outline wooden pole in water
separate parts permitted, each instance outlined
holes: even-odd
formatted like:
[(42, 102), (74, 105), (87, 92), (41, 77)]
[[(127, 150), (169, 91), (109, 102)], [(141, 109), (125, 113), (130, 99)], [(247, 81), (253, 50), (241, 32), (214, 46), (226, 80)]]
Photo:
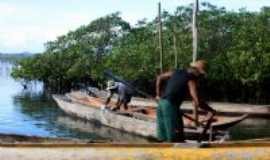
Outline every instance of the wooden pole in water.
[(195, 62), (197, 58), (198, 46), (198, 37), (197, 22), (197, 16), (199, 7), (199, 3), (198, 1), (200, 0), (194, 0), (193, 9), (193, 16), (192, 27), (193, 43), (193, 62)]
[(163, 50), (162, 35), (162, 27), (161, 12), (161, 4), (159, 1), (158, 6), (158, 25), (159, 39), (159, 43), (160, 59), (160, 71), (162, 74), (163, 70)]

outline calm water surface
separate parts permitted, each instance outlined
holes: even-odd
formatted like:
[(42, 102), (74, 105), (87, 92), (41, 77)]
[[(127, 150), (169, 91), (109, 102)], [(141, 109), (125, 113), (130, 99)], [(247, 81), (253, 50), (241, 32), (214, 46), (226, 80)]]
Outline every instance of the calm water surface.
[(54, 137), (67, 137), (84, 139), (114, 141), (142, 142), (147, 141), (139, 137), (135, 137), (107, 127), (103, 127), (94, 123), (90, 123), (77, 119), (72, 118), (67, 116), (60, 110), (49, 96), (44, 94), (42, 88), (42, 83), (34, 82), (28, 85), (27, 89), (24, 89), (21, 82), (15, 80), (9, 75), (12, 67), (10, 63), (0, 61), (0, 90), (1, 88), (0, 97), (0, 133), (9, 134), (18, 134), (35, 136)]
[[(9, 63), (0, 61), (0, 86), (1, 90), (0, 95), (0, 133), (13, 134), (17, 134), (52, 137), (66, 137), (96, 140), (109, 140), (131, 142), (144, 142), (147, 140), (134, 136), (106, 127), (100, 126), (94, 123), (90, 123), (67, 116), (61, 111), (51, 99), (42, 92), (42, 84), (37, 82), (30, 84), (27, 89), (23, 88), (20, 82), (16, 81), (10, 77), (10, 71), (13, 66)], [(231, 129), (231, 135), (232, 139), (240, 139), (257, 138), (270, 137), (270, 120), (262, 119), (249, 119)]]

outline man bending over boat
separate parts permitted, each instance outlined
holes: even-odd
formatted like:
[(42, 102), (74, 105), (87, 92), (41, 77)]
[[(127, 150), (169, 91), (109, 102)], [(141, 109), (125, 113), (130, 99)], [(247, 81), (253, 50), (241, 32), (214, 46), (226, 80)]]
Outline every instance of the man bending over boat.
[(120, 82), (108, 81), (107, 86), (108, 95), (105, 104), (104, 108), (105, 106), (107, 109), (109, 102), (110, 104), (111, 99), (113, 96), (113, 94), (118, 94), (117, 103), (116, 102), (116, 107), (112, 108), (112, 107), (108, 109), (115, 111), (118, 110), (120, 110), (121, 106), (125, 107), (122, 109), (127, 110), (128, 110), (128, 104), (131, 100), (133, 94), (133, 90), (128, 87), (128, 86), (123, 83)]
[[(191, 96), (194, 107), (194, 114), (195, 118), (194, 118), (196, 126), (198, 126), (198, 109), (199, 107), (210, 112), (213, 116), (216, 112), (198, 97), (197, 88), (197, 81), (199, 77), (206, 74), (206, 70), (207, 62), (203, 60), (199, 60), (191, 64), (190, 68), (183, 70), (177, 70), (166, 72), (162, 74), (157, 77), (156, 86), (156, 92), (157, 96), (156, 97), (159, 101), (157, 112), (157, 135), (159, 140), (169, 142), (184, 142), (184, 126), (182, 118), (183, 114), (179, 108), (187, 93)], [(161, 95), (161, 82), (168, 80), (165, 90), (163, 95)]]

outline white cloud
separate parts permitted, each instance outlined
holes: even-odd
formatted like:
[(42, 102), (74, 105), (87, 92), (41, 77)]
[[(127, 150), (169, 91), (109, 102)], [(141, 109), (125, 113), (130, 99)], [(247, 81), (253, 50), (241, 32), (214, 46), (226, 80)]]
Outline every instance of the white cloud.
[(1, 2), (0, 5), (0, 9), (2, 13), (0, 13), (4, 15), (6, 14), (9, 15), (7, 14), (11, 14), (17, 11), (18, 9), (16, 6), (6, 3)]
[[(75, 29), (81, 25), (90, 23), (90, 21), (101, 16), (117, 11), (122, 12), (122, 17), (132, 24), (136, 24), (138, 20), (145, 18), (149, 20), (153, 19), (157, 13), (157, 3), (161, 1), (163, 9), (173, 12), (177, 6), (190, 4), (194, 0), (140, 0), (136, 1), (118, 0), (93, 0), (89, 1), (79, 0), (23, 0), (0, 0), (0, 12), (1, 10), (0, 19), (0, 52), (17, 52), (24, 51), (39, 52), (43, 50), (43, 44), (47, 41), (56, 39), (56, 37), (64, 34), (71, 30)], [(231, 8), (235, 8), (246, 5), (251, 6), (256, 4), (257, 8), (262, 5), (269, 4), (269, 0), (257, 0), (256, 2), (253, 0), (245, 0), (236, 3), (236, 0), (206, 0), (214, 4), (230, 6)]]
[(0, 17), (0, 52), (19, 52), (24, 51), (39, 52), (43, 50), (43, 44), (48, 41), (56, 39), (56, 37), (66, 33), (71, 30), (73, 30), (80, 26), (80, 25), (89, 23), (89, 14), (78, 11), (80, 12), (69, 12), (68, 10), (65, 12), (57, 11), (53, 11), (43, 10), (39, 8), (32, 8), (31, 6), (23, 5), (17, 5), (13, 3), (4, 3), (0, 2), (0, 8), (1, 12)]

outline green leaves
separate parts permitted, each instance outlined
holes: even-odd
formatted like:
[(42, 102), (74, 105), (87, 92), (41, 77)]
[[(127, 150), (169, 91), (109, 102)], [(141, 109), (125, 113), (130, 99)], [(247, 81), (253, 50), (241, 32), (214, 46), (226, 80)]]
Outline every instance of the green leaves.
[[(149, 85), (144, 82), (154, 81), (155, 76), (158, 72), (157, 68), (159, 61), (157, 26), (155, 20), (150, 21), (142, 20), (133, 28), (119, 16), (121, 15), (118, 12), (96, 19), (89, 24), (81, 27), (62, 36), (58, 37), (56, 41), (45, 43), (46, 51), (42, 54), (20, 61), (12, 74), (16, 78), (21, 78), (29, 80), (37, 79), (43, 81), (54, 88), (69, 88), (74, 83), (79, 83), (86, 79), (94, 79), (102, 83), (104, 81), (103, 72), (105, 69), (109, 69), (127, 79), (137, 81), (143, 89)], [(238, 97), (232, 93), (239, 89), (239, 97), (247, 95), (246, 92), (250, 93), (263, 91), (261, 85), (270, 80), (270, 11), (269, 7), (265, 7), (259, 12), (250, 12), (245, 10), (241, 10), (237, 12), (227, 11), (223, 8), (219, 8), (208, 3), (203, 3), (198, 17), (199, 31), (199, 58), (208, 60), (210, 68), (208, 74), (208, 81), (205, 87), (209, 90), (213, 90), (228, 99)], [(165, 70), (173, 69), (177, 61), (180, 68), (188, 67), (192, 57), (192, 41), (191, 26), (192, 6), (181, 6), (176, 8), (174, 14), (164, 11), (162, 16), (163, 24), (163, 33), (164, 59)], [(176, 51), (178, 60), (174, 60)], [(213, 95), (212, 92), (210, 95), (216, 98), (218, 94)]]

